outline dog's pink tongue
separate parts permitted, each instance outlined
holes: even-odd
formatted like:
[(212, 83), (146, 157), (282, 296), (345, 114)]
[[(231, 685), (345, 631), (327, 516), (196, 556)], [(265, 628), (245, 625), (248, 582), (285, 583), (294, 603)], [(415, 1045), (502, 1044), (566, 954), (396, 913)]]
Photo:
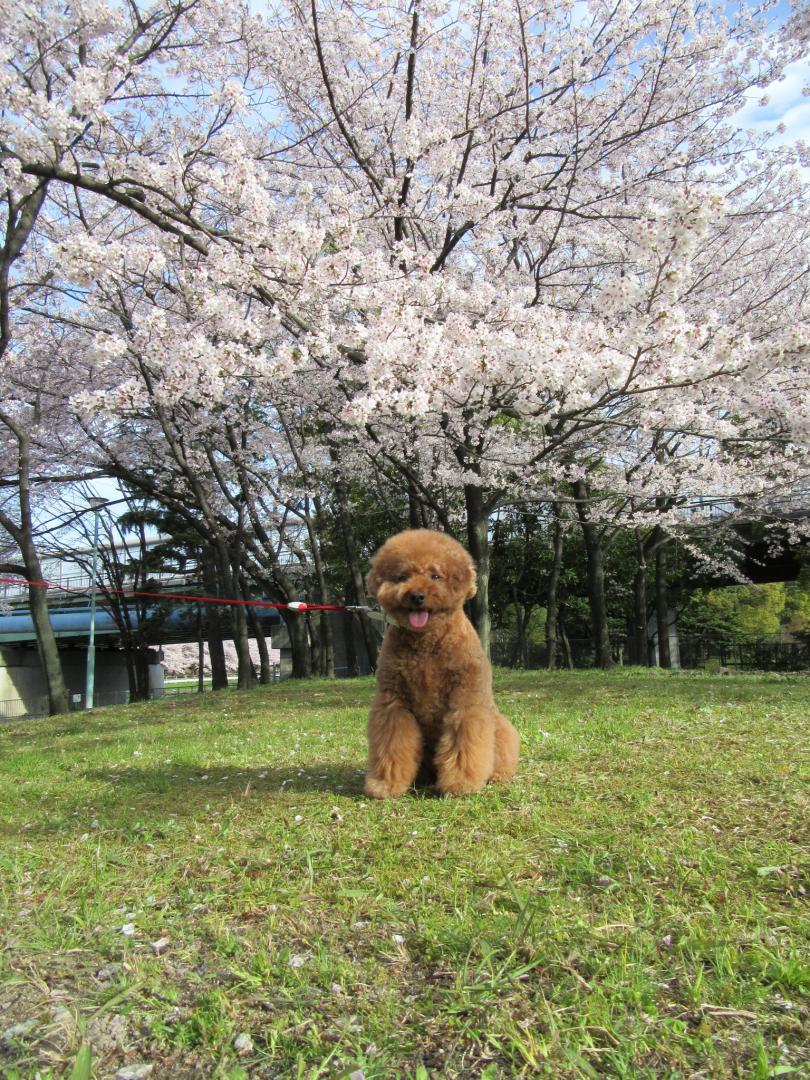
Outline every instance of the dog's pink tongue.
[(418, 629), (424, 628), (428, 621), (430, 612), (423, 611), (409, 613), (409, 622), (412, 627)]

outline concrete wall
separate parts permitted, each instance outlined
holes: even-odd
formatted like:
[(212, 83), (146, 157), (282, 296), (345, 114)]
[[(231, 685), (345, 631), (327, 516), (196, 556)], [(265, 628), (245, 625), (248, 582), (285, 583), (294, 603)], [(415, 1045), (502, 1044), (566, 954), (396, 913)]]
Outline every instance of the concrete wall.
[(3, 647), (0, 652), (0, 716), (20, 716), (30, 712), (36, 714), (47, 712), (47, 696), (38, 655), (36, 649)]
[[(670, 608), (668, 612), (668, 630), (671, 667), (678, 670), (681, 666), (679, 641), (677, 623), (677, 618), (675, 610)], [(658, 666), (658, 639), (657, 620), (654, 614), (648, 621), (647, 631), (651, 652), (652, 666)]]
[[(48, 712), (47, 689), (36, 648), (0, 647), (0, 718), (27, 715), (42, 715)], [(126, 702), (130, 696), (124, 652), (120, 650), (97, 649), (95, 659), (94, 703), (97, 707)], [(60, 650), (65, 681), (69, 691), (73, 708), (83, 708), (85, 696), (87, 649), (67, 647)], [(152, 650), (154, 661), (150, 666), (150, 689), (159, 692), (163, 687), (163, 667), (158, 661), (158, 653)]]

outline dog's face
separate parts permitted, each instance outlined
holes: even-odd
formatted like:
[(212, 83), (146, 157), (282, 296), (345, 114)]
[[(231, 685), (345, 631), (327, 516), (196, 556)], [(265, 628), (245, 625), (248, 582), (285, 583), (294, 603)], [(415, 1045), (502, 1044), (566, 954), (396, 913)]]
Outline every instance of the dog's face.
[(387, 541), (374, 557), (367, 581), (368, 592), (377, 598), (384, 611), (400, 625), (415, 632), (424, 632), (434, 620), (458, 610), (476, 592), (476, 574), (473, 561), (464, 548), (449, 535), (427, 530), (409, 530), (396, 535)]

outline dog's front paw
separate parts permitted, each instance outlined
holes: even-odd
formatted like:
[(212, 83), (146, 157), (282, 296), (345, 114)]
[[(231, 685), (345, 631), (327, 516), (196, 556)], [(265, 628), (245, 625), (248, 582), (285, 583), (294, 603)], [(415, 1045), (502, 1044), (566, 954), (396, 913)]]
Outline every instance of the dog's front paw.
[(407, 789), (407, 785), (398, 785), (385, 780), (370, 776), (366, 776), (364, 788), (367, 795), (376, 799), (382, 799), (395, 798), (401, 796)]

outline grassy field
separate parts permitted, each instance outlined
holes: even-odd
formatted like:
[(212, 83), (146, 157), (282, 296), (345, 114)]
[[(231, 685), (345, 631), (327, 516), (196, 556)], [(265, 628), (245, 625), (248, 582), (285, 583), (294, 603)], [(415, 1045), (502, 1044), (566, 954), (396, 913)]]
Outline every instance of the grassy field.
[(683, 1077), (805, 1077), (810, 1075), (808, 755), (810, 681), (799, 677), (655, 675), (629, 670), (612, 673), (499, 673), (497, 698), (525, 741), (515, 784), (461, 800), (443, 800), (424, 790), (392, 803), (372, 803), (362, 795), (365, 721), (372, 681), (287, 683), (248, 693), (222, 692), (0, 727), (0, 942), (0, 1074), (5, 1078), (350, 1077)]

